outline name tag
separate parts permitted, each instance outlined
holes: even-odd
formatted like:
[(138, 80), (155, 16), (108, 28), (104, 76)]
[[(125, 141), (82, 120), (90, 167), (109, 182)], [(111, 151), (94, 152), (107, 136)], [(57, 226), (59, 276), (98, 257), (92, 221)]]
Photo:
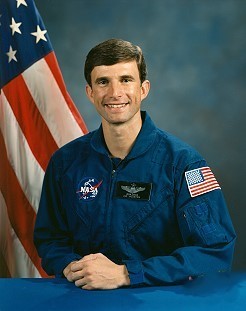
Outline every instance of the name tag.
[(116, 185), (116, 197), (126, 199), (145, 200), (150, 200), (151, 191), (152, 187), (152, 184), (150, 183), (135, 182), (119, 181)]

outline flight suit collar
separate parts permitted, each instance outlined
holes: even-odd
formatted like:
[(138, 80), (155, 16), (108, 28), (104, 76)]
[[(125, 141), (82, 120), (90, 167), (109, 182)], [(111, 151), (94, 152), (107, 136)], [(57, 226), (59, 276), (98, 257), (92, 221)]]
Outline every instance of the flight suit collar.
[[(155, 141), (156, 136), (157, 132), (157, 129), (150, 117), (145, 111), (141, 111), (142, 122), (142, 127), (140, 131), (134, 144), (132, 149), (126, 158), (129, 159), (137, 157), (146, 152), (152, 145)], [(102, 125), (101, 125), (98, 130), (94, 131), (91, 141), (91, 145), (93, 149), (100, 153), (107, 155), (109, 154), (104, 138), (103, 134)]]

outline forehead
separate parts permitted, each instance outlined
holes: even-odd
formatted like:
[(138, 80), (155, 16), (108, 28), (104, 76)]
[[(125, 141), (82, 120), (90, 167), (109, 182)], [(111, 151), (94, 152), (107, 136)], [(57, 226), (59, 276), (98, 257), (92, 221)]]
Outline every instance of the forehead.
[(112, 65), (107, 66), (105, 65), (98, 66), (94, 67), (91, 73), (91, 77), (93, 81), (94, 80), (100, 77), (109, 77), (107, 78), (113, 77), (128, 76), (130, 75), (134, 77), (139, 76), (139, 72), (137, 64), (135, 60), (134, 61), (126, 62), (122, 62)]

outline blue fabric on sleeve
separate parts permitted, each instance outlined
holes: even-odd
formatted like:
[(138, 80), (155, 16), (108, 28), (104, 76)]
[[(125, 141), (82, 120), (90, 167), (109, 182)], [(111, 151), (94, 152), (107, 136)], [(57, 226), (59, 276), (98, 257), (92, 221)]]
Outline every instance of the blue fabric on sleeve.
[(131, 286), (140, 285), (144, 283), (144, 278), (143, 269), (141, 261), (135, 260), (124, 260), (123, 262), (126, 266), (128, 271), (130, 280), (130, 284)]

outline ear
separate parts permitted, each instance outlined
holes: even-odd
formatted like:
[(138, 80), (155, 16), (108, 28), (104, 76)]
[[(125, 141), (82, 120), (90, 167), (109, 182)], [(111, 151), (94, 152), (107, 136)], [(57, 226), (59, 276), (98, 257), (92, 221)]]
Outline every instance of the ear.
[(146, 80), (142, 83), (141, 88), (141, 101), (145, 99), (148, 95), (150, 88), (150, 81), (148, 80)]
[(86, 87), (85, 92), (86, 90), (86, 94), (89, 100), (93, 103), (94, 103), (94, 99), (93, 92), (92, 88), (87, 84)]

